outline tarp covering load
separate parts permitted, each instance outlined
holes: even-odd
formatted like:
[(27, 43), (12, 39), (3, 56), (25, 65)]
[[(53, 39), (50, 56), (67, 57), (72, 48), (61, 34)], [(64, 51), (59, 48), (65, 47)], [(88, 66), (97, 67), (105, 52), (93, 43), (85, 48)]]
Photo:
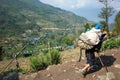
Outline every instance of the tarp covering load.
[(86, 32), (81, 34), (77, 42), (77, 46), (81, 47), (79, 48), (90, 49), (94, 47), (94, 46), (98, 45), (101, 40), (101, 34), (102, 36), (101, 29), (101, 25), (100, 24), (96, 24), (96, 26), (92, 28), (90, 28), (92, 29)]
[(83, 33), (79, 36), (79, 38), (77, 42), (77, 46), (84, 49), (90, 49), (94, 47), (90, 44), (90, 39), (88, 39), (86, 35)]

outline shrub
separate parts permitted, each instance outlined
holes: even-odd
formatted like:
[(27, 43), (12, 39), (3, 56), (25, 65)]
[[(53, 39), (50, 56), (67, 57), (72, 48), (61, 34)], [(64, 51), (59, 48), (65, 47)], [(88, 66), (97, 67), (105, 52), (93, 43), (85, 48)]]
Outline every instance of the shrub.
[(45, 69), (48, 65), (50, 63), (46, 62), (45, 58), (46, 59), (44, 55), (45, 54), (43, 54), (39, 55), (30, 57), (30, 65), (35, 71), (43, 69)]
[(31, 56), (30, 59), (30, 65), (33, 69), (33, 70), (37, 71), (38, 70), (45, 69), (48, 65), (52, 64), (56, 64), (60, 63), (60, 55), (59, 51), (55, 50), (51, 50), (50, 53), (43, 53), (36, 56)]
[(115, 48), (120, 46), (120, 37), (118, 37), (109, 39), (108, 40), (103, 42), (101, 49), (102, 50)]
[(60, 54), (58, 50), (53, 50), (50, 52), (51, 56), (51, 62), (52, 64), (56, 64), (60, 63)]

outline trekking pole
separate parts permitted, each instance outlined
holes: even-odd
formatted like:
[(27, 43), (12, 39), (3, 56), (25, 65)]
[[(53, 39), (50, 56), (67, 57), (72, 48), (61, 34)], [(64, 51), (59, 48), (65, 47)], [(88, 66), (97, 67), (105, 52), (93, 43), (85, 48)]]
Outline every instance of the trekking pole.
[(99, 53), (97, 52), (96, 52), (100, 61), (100, 62), (102, 65), (102, 67), (105, 67), (106, 71), (107, 73), (108, 71), (107, 66), (105, 66), (101, 58), (100, 57)]
[(82, 48), (80, 48), (80, 52), (79, 63), (81, 61), (82, 53)]

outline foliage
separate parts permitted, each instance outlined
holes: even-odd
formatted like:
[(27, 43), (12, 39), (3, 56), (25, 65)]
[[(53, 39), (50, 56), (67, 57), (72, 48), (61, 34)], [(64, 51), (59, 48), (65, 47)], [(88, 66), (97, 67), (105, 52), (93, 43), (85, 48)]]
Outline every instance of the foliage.
[(51, 60), (52, 64), (56, 64), (60, 63), (60, 55), (59, 51), (55, 50), (53, 50), (49, 53), (51, 53), (51, 58), (52, 62)]
[(37, 56), (32, 56), (30, 59), (31, 64), (30, 65), (35, 71), (43, 69), (47, 67), (48, 65), (46, 61), (45, 63), (45, 58), (47, 58), (47, 56), (45, 57), (44, 55), (41, 55)]
[(30, 59), (30, 65), (35, 71), (39, 70), (44, 69), (49, 65), (52, 64), (56, 64), (60, 63), (60, 54), (57, 50), (54, 50), (50, 51), (50, 55), (49, 53), (40, 54), (36, 56), (31, 56)]
[(73, 40), (72, 39), (68, 37), (64, 37), (63, 40), (64, 43), (68, 45), (72, 45), (73, 44)]
[(106, 26), (106, 22), (104, 21), (100, 21), (100, 24), (102, 24), (102, 32), (107, 31)]
[(2, 61), (9, 60), (10, 58), (11, 57), (3, 56), (2, 59)]
[(102, 50), (110, 49), (115, 48), (120, 46), (120, 36), (116, 37), (114, 37), (110, 39), (108, 39), (108, 40), (103, 42), (101, 49)]
[(99, 0), (99, 2), (100, 2), (105, 6), (101, 8), (101, 10), (100, 14), (98, 14), (99, 17), (103, 19), (104, 19), (106, 28), (108, 35), (109, 37), (109, 26), (108, 25), (109, 17), (113, 15), (114, 11), (114, 8), (108, 5), (114, 0)]
[(115, 21), (115, 25), (117, 27), (115, 27), (113, 32), (115, 32), (113, 33), (117, 35), (120, 34), (120, 22), (119, 24), (120, 20), (120, 11), (116, 16)]
[(90, 26), (87, 22), (84, 26), (85, 30), (83, 31), (85, 32), (89, 30), (90, 30), (91, 27)]

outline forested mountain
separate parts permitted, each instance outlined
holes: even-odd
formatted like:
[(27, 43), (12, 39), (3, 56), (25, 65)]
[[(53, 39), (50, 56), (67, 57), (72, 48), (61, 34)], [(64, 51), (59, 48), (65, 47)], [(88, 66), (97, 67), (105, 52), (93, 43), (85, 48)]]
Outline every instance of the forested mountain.
[(49, 5), (41, 3), (39, 0), (0, 0), (0, 38), (5, 37), (7, 37), (20, 34), (25, 32), (25, 30), (29, 29), (33, 30), (34, 29), (38, 29), (48, 27), (66, 28), (76, 27), (80, 27), (80, 25), (88, 21), (84, 18), (76, 15), (70, 12), (63, 10), (59, 8), (53, 7)]

